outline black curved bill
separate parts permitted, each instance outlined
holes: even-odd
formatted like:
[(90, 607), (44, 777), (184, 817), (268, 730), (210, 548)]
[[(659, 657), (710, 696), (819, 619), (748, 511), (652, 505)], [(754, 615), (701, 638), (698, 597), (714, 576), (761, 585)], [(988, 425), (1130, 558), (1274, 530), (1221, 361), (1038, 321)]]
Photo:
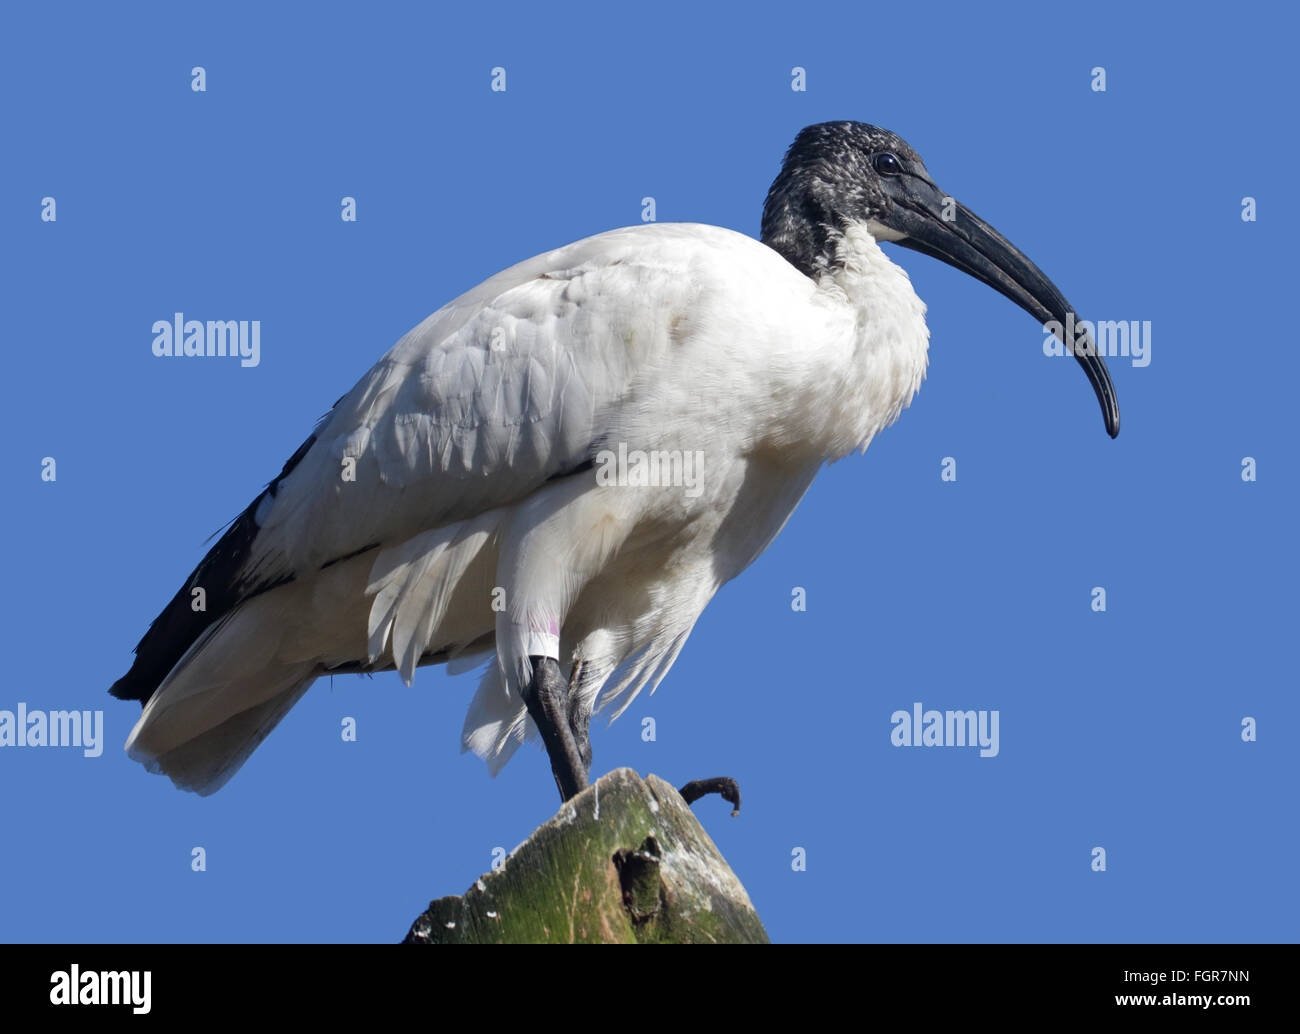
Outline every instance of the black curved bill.
[[(1044, 324), (1054, 323), (1060, 328), (1079, 325), (1073, 309), (1056, 286), (1020, 251), (974, 213), (943, 195), (933, 184), (919, 177), (908, 177), (906, 198), (896, 198), (889, 220), (889, 228), (905, 235), (892, 243), (927, 254), (961, 270), (1003, 294)], [(1083, 367), (1101, 406), (1107, 432), (1113, 439), (1119, 432), (1120, 415), (1115, 390), (1104, 359), (1088, 335), (1078, 336), (1074, 344), (1064, 338), (1064, 329), (1056, 335)]]

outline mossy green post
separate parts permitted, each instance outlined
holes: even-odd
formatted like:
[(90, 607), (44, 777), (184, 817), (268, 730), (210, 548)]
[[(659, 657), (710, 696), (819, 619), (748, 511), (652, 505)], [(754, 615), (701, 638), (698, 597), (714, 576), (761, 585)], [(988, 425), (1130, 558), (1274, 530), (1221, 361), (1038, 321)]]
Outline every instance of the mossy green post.
[(463, 896), (438, 898), (415, 922), (405, 940), (410, 943), (768, 943), (768, 937), (744, 889), (677, 790), (652, 774), (644, 780), (627, 768), (610, 772), (569, 802), (508, 857), (501, 869), (482, 876)]

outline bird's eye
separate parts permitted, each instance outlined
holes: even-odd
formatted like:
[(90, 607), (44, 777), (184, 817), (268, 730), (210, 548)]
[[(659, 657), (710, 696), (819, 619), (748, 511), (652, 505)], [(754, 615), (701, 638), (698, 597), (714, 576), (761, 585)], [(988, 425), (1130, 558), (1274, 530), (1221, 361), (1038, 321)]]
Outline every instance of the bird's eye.
[(884, 152), (874, 155), (872, 161), (874, 169), (881, 175), (892, 176), (901, 174), (903, 170), (902, 164), (896, 155), (890, 152)]

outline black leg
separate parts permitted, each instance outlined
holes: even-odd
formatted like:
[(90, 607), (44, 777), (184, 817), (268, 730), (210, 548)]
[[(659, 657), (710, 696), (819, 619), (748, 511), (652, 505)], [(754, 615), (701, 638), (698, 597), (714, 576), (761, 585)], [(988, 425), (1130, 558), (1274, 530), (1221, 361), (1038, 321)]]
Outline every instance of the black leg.
[(542, 736), (562, 800), (569, 800), (588, 786), (588, 770), (576, 743), (570, 717), (568, 686), (555, 659), (543, 657), (530, 657), (533, 667), (532, 679), (523, 694), (528, 710)]
[(592, 759), (592, 749), (589, 732), (590, 721), (592, 712), (590, 704), (583, 704), (577, 691), (580, 684), (584, 663), (580, 661), (575, 667), (570, 680), (568, 702), (570, 727), (578, 754), (589, 776)]

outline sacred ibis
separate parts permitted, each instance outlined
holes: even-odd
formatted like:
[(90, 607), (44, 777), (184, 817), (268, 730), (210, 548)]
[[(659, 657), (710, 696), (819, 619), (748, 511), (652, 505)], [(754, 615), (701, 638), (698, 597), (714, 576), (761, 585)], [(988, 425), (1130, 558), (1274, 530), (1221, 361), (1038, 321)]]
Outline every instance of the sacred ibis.
[[(447, 662), (456, 670), (492, 657), (470, 706), (461, 738), (497, 772), (525, 738), (539, 732), (565, 800), (587, 786), (591, 757), (588, 723), (595, 705), (625, 708), (643, 687), (661, 682), (713, 594), (755, 560), (779, 532), (823, 465), (862, 449), (909, 404), (926, 374), (928, 342), (924, 305), (880, 245), (886, 241), (941, 259), (1000, 291), (1042, 323), (1066, 327), (1073, 310), (1049, 278), (997, 232), (938, 188), (915, 151), (893, 133), (855, 121), (813, 125), (799, 132), (765, 201), (761, 240), (710, 225), (653, 223), (606, 232), (512, 266), (444, 306), (408, 333), (333, 407), (269, 485), (227, 529), (146, 632), (113, 695), (143, 702), (143, 712), (125, 744), (129, 755), (185, 789), (208, 795), (221, 787), (320, 675), (396, 669), (409, 685), (418, 666)], [(1091, 380), (1110, 436), (1118, 434), (1119, 412), (1105, 360), (1085, 338), (1065, 343)], [(207, 609), (191, 606), (200, 587)]]

